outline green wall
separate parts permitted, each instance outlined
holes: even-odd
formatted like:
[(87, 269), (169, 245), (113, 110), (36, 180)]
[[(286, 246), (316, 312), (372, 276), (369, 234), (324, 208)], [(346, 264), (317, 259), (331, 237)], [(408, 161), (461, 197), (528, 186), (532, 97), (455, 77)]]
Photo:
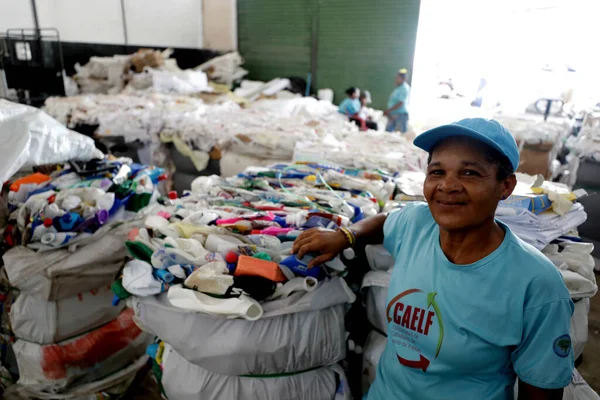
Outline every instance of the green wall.
[(374, 108), (385, 108), (387, 98), (394, 87), (395, 72), (402, 67), (412, 70), (420, 5), (420, 0), (377, 0), (371, 1), (347, 0), (239, 0), (238, 5), (238, 23), (239, 51), (246, 60), (244, 67), (250, 71), (249, 79), (269, 80), (276, 77), (305, 76), (310, 72), (316, 72), (313, 78), (313, 88), (332, 88), (335, 93), (335, 102), (339, 103), (344, 97), (344, 90), (352, 85), (371, 92)]

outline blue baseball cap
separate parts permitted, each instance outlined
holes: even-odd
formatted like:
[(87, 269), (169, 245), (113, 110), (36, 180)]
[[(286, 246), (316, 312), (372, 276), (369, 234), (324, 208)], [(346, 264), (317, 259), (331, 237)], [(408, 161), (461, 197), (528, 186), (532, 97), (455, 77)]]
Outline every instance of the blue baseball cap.
[(454, 123), (437, 127), (423, 133), (418, 136), (414, 139), (414, 145), (430, 153), (439, 142), (447, 138), (459, 136), (468, 137), (488, 145), (497, 150), (509, 160), (515, 172), (519, 165), (519, 151), (515, 140), (511, 133), (497, 121), (480, 118), (471, 118), (469, 119), (464, 119)]

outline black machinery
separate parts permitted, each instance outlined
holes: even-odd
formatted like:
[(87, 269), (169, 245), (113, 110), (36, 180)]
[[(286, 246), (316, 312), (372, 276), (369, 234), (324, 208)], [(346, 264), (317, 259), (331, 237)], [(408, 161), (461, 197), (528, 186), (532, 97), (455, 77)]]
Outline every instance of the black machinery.
[(42, 29), (8, 29), (4, 35), (0, 36), (0, 69), (4, 69), (6, 84), (9, 89), (16, 89), (19, 102), (36, 106), (42, 105), (48, 96), (65, 96), (65, 90), (63, 76), (64, 71), (62, 48), (58, 30), (53, 28), (46, 28)]

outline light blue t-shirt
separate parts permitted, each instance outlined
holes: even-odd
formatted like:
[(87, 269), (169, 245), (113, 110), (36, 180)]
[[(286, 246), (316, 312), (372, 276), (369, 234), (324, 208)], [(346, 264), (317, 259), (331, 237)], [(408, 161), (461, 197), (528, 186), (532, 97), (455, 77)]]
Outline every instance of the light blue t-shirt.
[(400, 114), (405, 114), (409, 112), (407, 106), (409, 101), (410, 91), (410, 86), (405, 81), (404, 83), (396, 87), (389, 97), (387, 107), (388, 109), (392, 107), (401, 101), (404, 102), (402, 106), (395, 110), (391, 111), (391, 115)]
[(439, 244), (439, 228), (425, 203), (415, 203), (389, 215), (384, 226), (384, 246), (395, 258), (387, 302), (388, 342), (378, 365), (376, 379), (365, 397), (369, 400), (442, 400), (446, 399), (499, 400), (512, 399), (516, 377), (533, 386), (549, 389), (563, 388), (569, 384), (573, 368), (573, 353), (569, 336), (570, 320), (574, 307), (561, 275), (553, 264), (537, 250), (517, 238), (506, 225), (498, 222), (506, 231), (504, 241), (493, 253), (473, 264), (457, 265), (448, 261)]
[(338, 113), (339, 112), (348, 116), (351, 116), (359, 112), (361, 107), (360, 101), (357, 99), (352, 99), (348, 97), (346, 97), (340, 104), (338, 109)]

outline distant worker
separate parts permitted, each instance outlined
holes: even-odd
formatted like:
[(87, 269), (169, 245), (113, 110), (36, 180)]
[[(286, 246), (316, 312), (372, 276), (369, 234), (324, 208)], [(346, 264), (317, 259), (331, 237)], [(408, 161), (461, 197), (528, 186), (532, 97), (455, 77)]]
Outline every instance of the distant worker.
[(356, 116), (360, 110), (361, 106), (359, 99), (360, 94), (360, 90), (355, 87), (349, 87), (345, 92), (347, 96), (340, 104), (338, 110), (341, 113), (345, 115), (349, 118), (356, 117)]
[(399, 131), (402, 133), (406, 133), (408, 129), (408, 121), (409, 117), (407, 105), (408, 105), (410, 94), (410, 87), (406, 81), (407, 69), (402, 68), (398, 72), (396, 79), (396, 87), (390, 96), (387, 104), (388, 108), (383, 113), (388, 117), (389, 121), (385, 131), (392, 132)]

